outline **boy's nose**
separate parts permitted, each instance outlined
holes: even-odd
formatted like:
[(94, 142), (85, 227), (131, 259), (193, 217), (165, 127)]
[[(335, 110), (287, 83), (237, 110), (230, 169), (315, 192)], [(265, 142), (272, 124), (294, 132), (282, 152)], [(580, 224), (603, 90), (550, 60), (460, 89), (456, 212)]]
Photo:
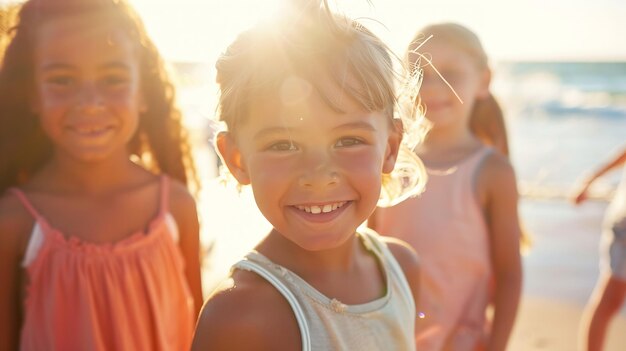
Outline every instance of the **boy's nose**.
[(340, 176), (333, 165), (332, 156), (325, 152), (318, 152), (310, 154), (306, 157), (306, 161), (303, 168), (303, 171), (299, 178), (299, 185), (308, 188), (332, 186), (338, 184)]

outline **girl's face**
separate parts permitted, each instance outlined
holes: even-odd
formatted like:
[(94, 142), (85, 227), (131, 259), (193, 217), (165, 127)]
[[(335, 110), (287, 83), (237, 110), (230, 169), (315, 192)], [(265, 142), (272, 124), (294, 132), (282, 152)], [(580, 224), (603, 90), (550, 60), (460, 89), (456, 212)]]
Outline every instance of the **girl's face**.
[(380, 191), (382, 174), (392, 172), (402, 134), (391, 125), (388, 117), (379, 112), (367, 112), (337, 87), (329, 87), (327, 96), (335, 98), (343, 112), (334, 111), (314, 89), (307, 88), (301, 80), (300, 89), (288, 90), (290, 104), (270, 99), (254, 101), (246, 119), (233, 134), (223, 133), (218, 137), (218, 147), (230, 170), (241, 184), (251, 184), (258, 207), (273, 226), (275, 231), (306, 250), (315, 251), (338, 247), (354, 234), (357, 227), (367, 219), (376, 206)]
[(87, 162), (103, 160), (114, 155), (127, 157), (126, 146), (138, 129), (139, 115), (146, 110), (140, 87), (140, 73), (137, 49), (126, 34), (110, 25), (93, 25), (93, 19), (69, 17), (44, 24), (39, 31), (34, 53), (35, 93), (32, 109), (39, 116), (42, 127), (54, 145), (56, 153), (66, 155), (78, 160)]
[(459, 123), (467, 124), (475, 99), (486, 97), (488, 93), (489, 77), (489, 70), (479, 68), (474, 58), (464, 51), (444, 41), (438, 43), (435, 37), (419, 50), (421, 52), (431, 56), (432, 63), (463, 101), (463, 104), (430, 65), (424, 67), (424, 77), (420, 92), (421, 102), (426, 108), (425, 117), (433, 123), (433, 128), (440, 128)]

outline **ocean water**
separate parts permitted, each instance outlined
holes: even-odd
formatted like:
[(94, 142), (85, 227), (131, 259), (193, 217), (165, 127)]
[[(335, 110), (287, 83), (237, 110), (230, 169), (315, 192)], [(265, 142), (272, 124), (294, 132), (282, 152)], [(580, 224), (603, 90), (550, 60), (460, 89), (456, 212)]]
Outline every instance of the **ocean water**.
[[(626, 143), (626, 62), (608, 62), (604, 63), (590, 62), (562, 63), (521, 62), (517, 63), (500, 63), (495, 66), (493, 90), (503, 105), (512, 152), (512, 160), (517, 172), (522, 195), (534, 198), (565, 198), (583, 173), (591, 170)], [(592, 189), (597, 197), (603, 199), (609, 198), (620, 177), (619, 171), (598, 180), (596, 186)]]
[[(576, 208), (566, 201), (576, 181), (585, 172), (594, 168), (626, 142), (626, 63), (577, 63), (505, 62), (494, 65), (493, 91), (504, 109), (510, 143), (512, 161), (517, 173), (521, 197), (519, 215), (533, 237), (535, 245), (524, 259), (525, 277), (524, 293), (568, 300), (582, 305), (590, 293), (597, 276), (599, 227), (604, 210), (620, 177), (620, 172), (614, 172), (599, 180), (592, 191), (597, 200)], [(202, 224), (202, 238), (205, 245), (212, 245), (212, 251), (206, 262), (204, 273), (205, 292), (209, 292), (232, 264), (258, 242), (270, 227), (257, 210), (250, 190), (239, 193), (233, 188), (225, 188), (216, 181), (216, 157), (208, 141), (210, 134), (209, 122), (216, 113), (217, 90), (212, 65), (193, 63), (174, 64), (178, 77), (178, 99), (197, 147), (196, 161), (204, 181), (204, 187), (199, 206)]]

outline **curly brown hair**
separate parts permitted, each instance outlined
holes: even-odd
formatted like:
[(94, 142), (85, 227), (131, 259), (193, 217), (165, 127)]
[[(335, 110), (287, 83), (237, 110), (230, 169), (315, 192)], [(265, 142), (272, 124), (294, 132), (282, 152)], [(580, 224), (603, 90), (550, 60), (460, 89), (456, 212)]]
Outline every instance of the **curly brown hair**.
[(95, 22), (114, 26), (124, 31), (138, 47), (141, 85), (148, 110), (141, 114), (138, 129), (128, 146), (130, 154), (149, 170), (167, 174), (198, 191), (199, 183), (192, 157), (187, 131), (182, 124), (182, 114), (175, 105), (175, 90), (166, 70), (164, 62), (154, 44), (148, 36), (141, 19), (125, 0), (28, 0), (20, 7), (11, 29), (6, 33), (9, 37), (0, 69), (0, 194), (9, 187), (23, 184), (51, 157), (53, 148), (50, 141), (41, 128), (36, 114), (32, 111), (31, 103), (34, 92), (34, 45), (37, 34), (44, 23), (69, 16), (90, 16)]

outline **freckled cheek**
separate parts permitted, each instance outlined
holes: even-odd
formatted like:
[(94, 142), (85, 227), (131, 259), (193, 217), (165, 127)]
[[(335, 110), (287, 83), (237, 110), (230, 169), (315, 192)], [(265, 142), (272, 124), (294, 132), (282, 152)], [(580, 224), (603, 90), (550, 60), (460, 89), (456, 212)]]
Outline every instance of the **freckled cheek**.
[(347, 154), (339, 156), (337, 162), (339, 168), (342, 169), (343, 173), (349, 176), (354, 176), (357, 181), (376, 183), (380, 184), (382, 171), (382, 159), (377, 153), (362, 152), (358, 153)]
[(377, 173), (382, 171), (382, 155), (373, 150), (365, 150), (361, 152), (348, 152), (336, 155), (338, 165), (346, 169), (352, 169), (361, 171)]
[(296, 174), (297, 164), (294, 160), (266, 157), (255, 157), (248, 162), (248, 174), (253, 184), (263, 184), (263, 186), (278, 186), (287, 183), (292, 176)]

